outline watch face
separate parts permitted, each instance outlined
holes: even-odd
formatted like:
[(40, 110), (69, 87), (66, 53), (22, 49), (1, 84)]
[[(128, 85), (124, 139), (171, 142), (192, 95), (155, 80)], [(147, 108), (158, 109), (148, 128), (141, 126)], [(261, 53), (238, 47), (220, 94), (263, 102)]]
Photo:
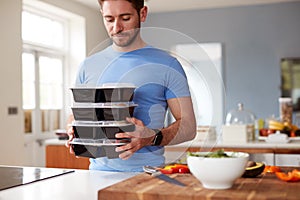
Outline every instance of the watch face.
[(161, 130), (160, 132), (159, 130), (156, 134), (156, 135), (152, 143), (153, 146), (157, 146), (161, 144), (163, 137)]

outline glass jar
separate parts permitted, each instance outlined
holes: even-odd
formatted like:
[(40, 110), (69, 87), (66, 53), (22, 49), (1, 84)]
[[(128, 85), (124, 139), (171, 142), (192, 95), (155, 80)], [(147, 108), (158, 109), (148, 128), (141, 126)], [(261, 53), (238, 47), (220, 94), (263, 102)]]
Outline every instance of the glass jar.
[(226, 119), (226, 124), (230, 125), (231, 124), (254, 124), (255, 122), (256, 117), (255, 116), (252, 112), (249, 111), (244, 109), (244, 107), (242, 103), (238, 103), (238, 105), (237, 109), (232, 110), (227, 114)]
[(293, 110), (293, 108), (292, 99), (288, 97), (283, 97), (279, 98), (279, 104), (280, 120), (283, 122), (287, 122), (288, 124), (292, 124)]
[(226, 117), (226, 125), (246, 125), (247, 127), (247, 135), (248, 141), (252, 141), (255, 140), (255, 122), (256, 118), (254, 114), (253, 113), (249, 111), (244, 109), (244, 107), (242, 103), (238, 103), (238, 105), (237, 109), (232, 110), (229, 112), (228, 113)]

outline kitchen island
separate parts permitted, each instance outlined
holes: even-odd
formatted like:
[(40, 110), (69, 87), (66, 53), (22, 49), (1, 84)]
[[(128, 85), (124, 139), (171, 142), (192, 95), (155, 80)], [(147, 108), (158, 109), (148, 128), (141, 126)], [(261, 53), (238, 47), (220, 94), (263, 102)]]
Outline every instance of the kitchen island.
[[(203, 188), (200, 182), (190, 174), (176, 174), (168, 175), (186, 184), (186, 187), (177, 186), (163, 181), (144, 173), (132, 173), (110, 172), (79, 170), (73, 172), (24, 185), (0, 191), (0, 200), (74, 200), (81, 199), (86, 200), (107, 199), (132, 200), (134, 199), (139, 200), (145, 198), (156, 200), (161, 199), (253, 199), (299, 199), (300, 182), (290, 183), (279, 180), (274, 174), (268, 174), (260, 176), (256, 178), (239, 178), (232, 188), (224, 190), (211, 190)], [(281, 168), (286, 171), (294, 168)]]
[(107, 172), (100, 171), (76, 170), (73, 172), (62, 175), (31, 183), (7, 189), (0, 191), (0, 200), (75, 200), (79, 199), (84, 200), (97, 200), (98, 191), (106, 187), (117, 183), (134, 176), (138, 173)]
[[(183, 187), (173, 184), (168, 183), (144, 173), (143, 173), (116, 184), (100, 190), (98, 194), (98, 200), (108, 200), (112, 199), (117, 200), (140, 200), (144, 199), (151, 200), (209, 200), (213, 199), (218, 200), (230, 199), (237, 200), (261, 200), (274, 199), (296, 200), (300, 200), (300, 195), (299, 191), (300, 187), (300, 182), (286, 182), (278, 179), (275, 174), (271, 173), (262, 174), (254, 178), (238, 178), (235, 182), (232, 188), (221, 190), (204, 188), (200, 182), (191, 174), (175, 174), (167, 175), (187, 185)], [(281, 167), (281, 170), (286, 171), (290, 171), (296, 168)], [(130, 186), (130, 190), (126, 189)]]

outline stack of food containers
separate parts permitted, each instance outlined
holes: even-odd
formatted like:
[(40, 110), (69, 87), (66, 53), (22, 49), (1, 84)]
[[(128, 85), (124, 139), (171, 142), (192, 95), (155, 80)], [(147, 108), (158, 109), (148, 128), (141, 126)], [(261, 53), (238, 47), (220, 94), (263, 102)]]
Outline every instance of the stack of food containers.
[(122, 132), (131, 132), (135, 130), (135, 126), (133, 124), (126, 122), (126, 117), (132, 117), (134, 109), (137, 105), (132, 100), (134, 91), (136, 87), (128, 84), (117, 84), (111, 85), (112, 84), (99, 87), (77, 87), (71, 88), (73, 94), (74, 102), (72, 108), (73, 115), (75, 120), (72, 124), (74, 131), (74, 139), (70, 142), (75, 153), (75, 155), (80, 156), (94, 158), (100, 157), (117, 158), (121, 152), (116, 152), (115, 147), (123, 145), (130, 140), (124, 139), (116, 139), (114, 134)]

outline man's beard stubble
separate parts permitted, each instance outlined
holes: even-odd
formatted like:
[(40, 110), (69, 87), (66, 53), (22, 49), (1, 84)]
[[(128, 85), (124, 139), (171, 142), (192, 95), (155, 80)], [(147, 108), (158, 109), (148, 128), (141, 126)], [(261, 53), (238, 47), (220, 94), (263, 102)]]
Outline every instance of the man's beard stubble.
[[(140, 28), (135, 28), (134, 30), (130, 30), (116, 34), (115, 35), (111, 37), (113, 42), (116, 46), (122, 47), (126, 47), (131, 45), (136, 39), (138, 35), (140, 32)], [(120, 39), (118, 36), (118, 35), (122, 37)]]

